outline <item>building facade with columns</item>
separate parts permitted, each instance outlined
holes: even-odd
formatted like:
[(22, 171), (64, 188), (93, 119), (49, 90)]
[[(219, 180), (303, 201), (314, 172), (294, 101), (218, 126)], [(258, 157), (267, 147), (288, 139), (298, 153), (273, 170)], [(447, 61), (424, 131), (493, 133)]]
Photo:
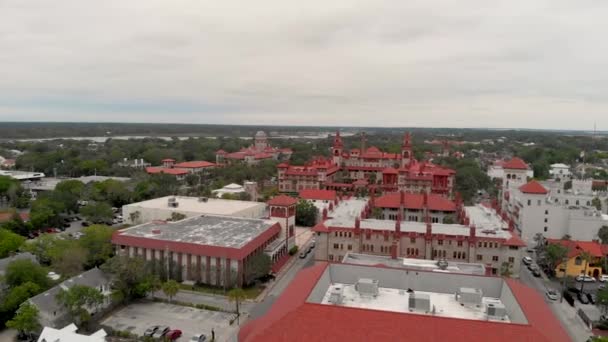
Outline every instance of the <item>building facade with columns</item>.
[(420, 162), (414, 158), (411, 135), (409, 133), (404, 136), (400, 153), (390, 153), (384, 152), (375, 147), (365, 147), (366, 139), (362, 134), (360, 149), (345, 150), (340, 133), (336, 131), (330, 158), (317, 157), (305, 165), (291, 165), (284, 163), (277, 165), (278, 172), (279, 192), (293, 193), (309, 189), (322, 189), (352, 191), (362, 188), (378, 187), (385, 191), (393, 191), (402, 190), (410, 192), (423, 192), (439, 194), (449, 197), (453, 194), (455, 171), (450, 169), (439, 166), (427, 161)]
[(457, 209), (457, 224), (432, 223), (428, 215), (424, 222), (396, 220), (376, 219), (370, 217), (373, 208), (367, 199), (350, 199), (338, 203), (332, 212), (324, 213), (324, 220), (312, 228), (316, 236), (315, 259), (327, 261), (340, 262), (346, 253), (359, 253), (385, 256), (468, 262), (484, 264), (489, 274), (497, 275), (504, 272), (504, 267), (508, 265), (510, 274), (519, 275), (520, 260), (523, 256), (525, 244), (512, 229), (511, 225), (500, 217), (494, 209), (481, 205), (466, 207), (460, 205)]

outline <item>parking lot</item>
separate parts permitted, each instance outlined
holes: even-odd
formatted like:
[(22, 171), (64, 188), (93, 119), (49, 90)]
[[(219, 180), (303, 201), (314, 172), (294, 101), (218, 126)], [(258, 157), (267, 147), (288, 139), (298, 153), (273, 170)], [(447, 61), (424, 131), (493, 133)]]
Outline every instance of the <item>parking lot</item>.
[(195, 334), (206, 334), (209, 341), (211, 337), (211, 330), (214, 329), (215, 333), (216, 341), (227, 341), (234, 337), (238, 329), (236, 322), (231, 326), (228, 321), (232, 315), (228, 313), (203, 310), (187, 307), (163, 303), (151, 302), (132, 304), (114, 313), (101, 323), (116, 330), (127, 331), (142, 336), (145, 330), (151, 326), (158, 325), (166, 325), (173, 329), (178, 329), (182, 331), (184, 335), (176, 341), (188, 341)]

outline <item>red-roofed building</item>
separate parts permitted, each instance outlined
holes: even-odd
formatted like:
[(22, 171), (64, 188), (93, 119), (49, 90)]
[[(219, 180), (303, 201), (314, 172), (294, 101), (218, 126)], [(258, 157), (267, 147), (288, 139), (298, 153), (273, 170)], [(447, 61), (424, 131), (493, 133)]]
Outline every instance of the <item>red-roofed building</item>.
[(406, 221), (416, 221), (423, 222), (428, 215), (432, 223), (456, 222), (456, 215), (457, 207), (455, 202), (440, 195), (423, 193), (410, 193), (402, 192), (389, 193), (379, 197), (374, 200), (374, 206), (382, 210), (382, 219), (396, 220), (401, 210), (401, 218)]
[[(347, 341), (352, 342), (389, 341), (514, 342), (570, 342), (568, 335), (538, 292), (516, 280), (458, 274), (449, 274), (433, 272), (406, 272), (408, 270), (356, 265), (318, 263), (302, 270), (264, 316), (249, 322), (240, 330), (238, 338), (239, 342), (272, 342)], [(454, 294), (458, 292), (460, 287), (482, 288), (483, 296), (494, 296), (504, 307), (508, 322), (484, 317), (485, 304), (466, 311), (479, 313), (477, 317), (470, 317), (451, 308), (461, 308)], [(363, 305), (354, 288), (354, 283), (363, 278), (380, 280), (378, 290), (386, 297), (394, 298), (390, 303), (383, 302), (377, 297), (370, 296)], [(435, 298), (446, 298), (441, 303), (437, 300), (432, 314), (408, 309), (409, 289), (415, 292), (422, 291), (432, 304)], [(347, 298), (343, 304), (332, 304), (343, 298)], [(395, 294), (381, 286), (391, 286)]]
[(188, 170), (193, 173), (200, 172), (201, 172), (212, 169), (216, 166), (215, 163), (213, 163), (205, 161), (189, 161), (187, 162), (183, 162), (175, 164), (174, 167)]
[(190, 171), (186, 169), (175, 168), (163, 167), (146, 167), (146, 172), (149, 174), (166, 174), (176, 176), (177, 179), (180, 180), (184, 179), (186, 175), (187, 175), (191, 172)]
[[(597, 279), (602, 275), (603, 260), (608, 256), (608, 245), (603, 245), (596, 241), (583, 241), (556, 239), (546, 239), (547, 244), (558, 244), (566, 248), (568, 252), (567, 256), (569, 260), (565, 263), (559, 263), (555, 268), (556, 277), (563, 277), (565, 271), (568, 276), (575, 277), (585, 273)], [(591, 259), (588, 266), (584, 256), (585, 253), (589, 255)]]
[[(365, 148), (366, 137), (362, 134), (361, 148), (345, 151), (341, 136), (338, 131), (334, 138), (331, 160), (316, 158), (309, 163), (301, 166), (282, 166), (278, 168), (279, 191), (292, 193), (307, 189), (352, 190), (362, 186), (368, 186), (379, 187), (386, 191), (394, 191), (403, 190), (411, 192), (424, 192), (440, 194), (448, 197), (452, 195), (455, 171), (427, 162), (420, 162), (414, 159), (410, 133), (404, 136), (401, 153), (390, 153), (384, 152), (374, 146)], [(338, 181), (336, 176), (339, 170), (343, 180)], [(353, 186), (344, 186), (352, 183)]]
[(326, 203), (333, 202), (337, 200), (337, 196), (336, 191), (332, 190), (317, 190), (310, 189), (306, 190), (301, 190), (299, 193), (299, 198), (307, 200), (314, 202), (319, 202)]
[(508, 170), (528, 170), (529, 166), (521, 159), (517, 157), (513, 157), (513, 158), (503, 164), (503, 169)]
[(289, 160), (293, 152), (290, 148), (278, 148), (270, 146), (267, 135), (262, 131), (258, 131), (254, 137), (254, 144), (235, 152), (229, 153), (221, 149), (216, 152), (216, 164), (221, 165), (236, 163), (245, 163), (248, 165), (254, 165), (266, 160)]
[(548, 190), (538, 182), (536, 180), (532, 180), (518, 188), (522, 193), (531, 194), (546, 195), (548, 192)]

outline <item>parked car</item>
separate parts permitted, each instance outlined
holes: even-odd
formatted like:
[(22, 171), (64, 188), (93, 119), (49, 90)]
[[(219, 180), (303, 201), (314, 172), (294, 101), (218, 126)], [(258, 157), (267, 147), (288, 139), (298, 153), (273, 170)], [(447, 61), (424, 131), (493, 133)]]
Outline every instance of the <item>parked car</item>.
[(145, 336), (151, 336), (161, 327), (159, 326), (152, 326), (145, 330), (144, 335)]
[(585, 293), (579, 292), (577, 295), (578, 300), (583, 304), (589, 304), (589, 301)]
[(541, 273), (539, 269), (537, 268), (535, 269), (533, 269), (532, 272), (533, 276), (536, 277), (541, 277)]
[(570, 305), (574, 307), (574, 300), (573, 295), (572, 293), (568, 291), (564, 291), (563, 296), (563, 297)]
[(206, 335), (202, 334), (198, 334), (191, 337), (190, 342), (204, 342), (208, 339), (206, 339)]
[(580, 289), (576, 287), (569, 287), (568, 289), (567, 287), (567, 291), (572, 292), (570, 293), (578, 294), (580, 291)]
[(46, 230), (45, 228), (45, 232), (51, 234), (60, 232), (61, 231), (56, 228), (47, 228)]
[(551, 300), (557, 300), (559, 296), (557, 291), (553, 289), (550, 289), (546, 291), (546, 296)]
[(529, 266), (528, 264), (528, 269), (531, 271), (538, 270), (539, 268), (540, 267), (536, 264), (530, 264)]
[(166, 332), (165, 338), (171, 341), (173, 341), (177, 339), (182, 336), (182, 331), (178, 329), (173, 329), (175, 330), (172, 330), (167, 333)]
[(302, 250), (299, 255), (299, 259), (300, 258), (302, 259), (306, 257), (308, 253), (307, 250)]
[(599, 281), (601, 282), (605, 282), (608, 281), (608, 275), (602, 275), (599, 277)]
[(160, 326), (154, 333), (152, 336), (154, 338), (161, 338), (167, 334), (170, 330), (171, 329), (167, 326)]
[(585, 275), (580, 275), (575, 278), (577, 282), (594, 282), (597, 280), (594, 277)]
[(63, 227), (65, 231), (65, 228), (67, 228), (71, 227), (71, 223), (69, 222), (64, 222), (62, 225), (62, 229)]
[(596, 304), (597, 298), (596, 294), (594, 293), (586, 293), (586, 295), (588, 299), (591, 304)]
[(525, 256), (522, 260), (525, 265), (530, 265), (533, 261), (531, 257)]
[(86, 227), (90, 226), (90, 223), (86, 221), (82, 221), (81, 224), (83, 227)]

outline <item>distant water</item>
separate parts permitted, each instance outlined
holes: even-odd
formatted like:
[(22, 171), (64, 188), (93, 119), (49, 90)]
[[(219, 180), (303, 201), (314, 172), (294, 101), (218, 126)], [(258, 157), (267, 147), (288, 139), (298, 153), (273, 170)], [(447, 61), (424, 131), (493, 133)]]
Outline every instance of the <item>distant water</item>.
[[(110, 137), (102, 136), (96, 137), (62, 137), (48, 138), (26, 139), (8, 139), (11, 141), (21, 141), (25, 142), (30, 141), (48, 141), (64, 139), (75, 140), (90, 141), (98, 143), (104, 143), (109, 139), (119, 140), (140, 139), (154, 138), (169, 141), (173, 139), (173, 137), (167, 136), (108, 136)], [(305, 134), (301, 135), (286, 135), (270, 136), (269, 139), (326, 139), (331, 133), (320, 133), (315, 135), (309, 135)], [(197, 139), (202, 137), (194, 136), (178, 136), (177, 139), (182, 140), (187, 140), (191, 138)], [(354, 135), (354, 133), (349, 133), (345, 132), (340, 134), (344, 137)], [(252, 140), (252, 137), (245, 136), (247, 137), (239, 137), (240, 139), (247, 140)], [(201, 138), (212, 139), (218, 139), (214, 136), (207, 136)]]

